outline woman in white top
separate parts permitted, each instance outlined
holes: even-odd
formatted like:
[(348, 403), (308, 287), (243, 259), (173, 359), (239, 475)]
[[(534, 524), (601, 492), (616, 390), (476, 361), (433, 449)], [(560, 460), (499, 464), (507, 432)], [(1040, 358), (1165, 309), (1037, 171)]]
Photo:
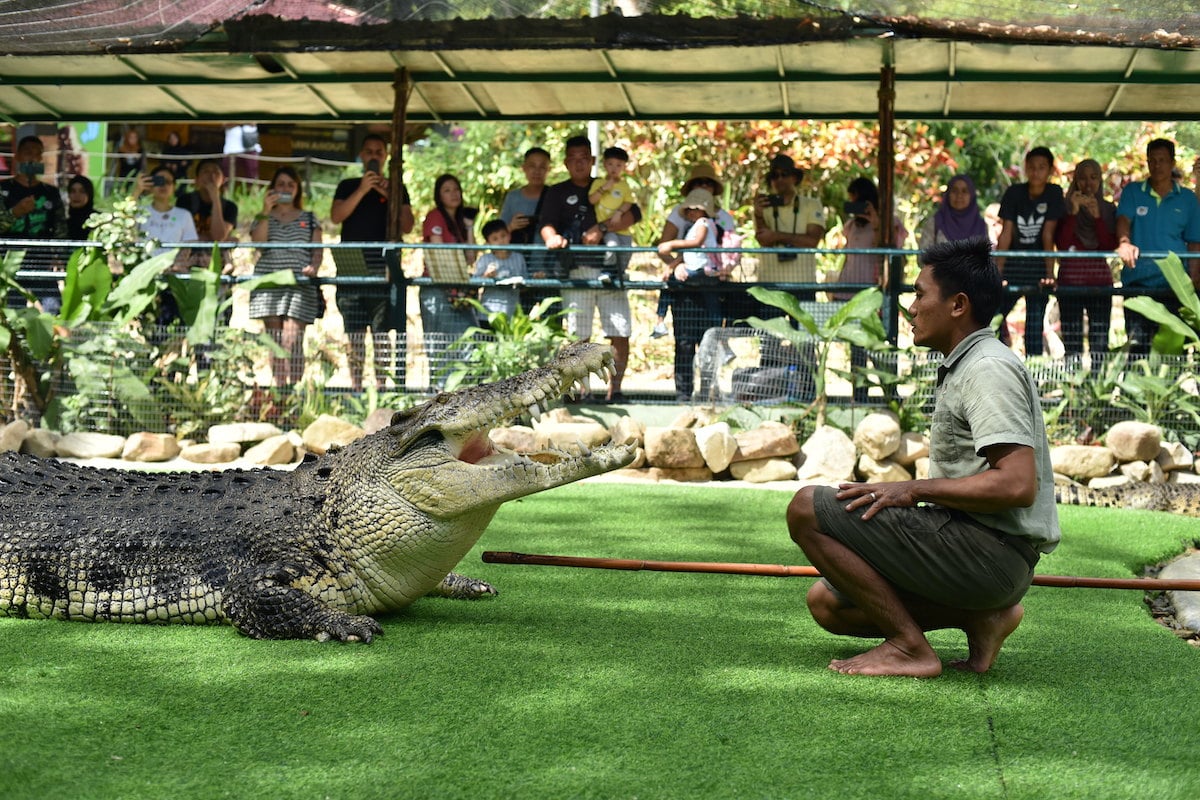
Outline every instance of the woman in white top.
[[(147, 217), (141, 224), (141, 230), (146, 236), (159, 244), (197, 241), (198, 237), (192, 217), (187, 211), (176, 207), (174, 173), (165, 166), (159, 166), (147, 175), (140, 175), (134, 185), (134, 198), (149, 193), (150, 202), (146, 210)], [(181, 249), (172, 270), (178, 272), (187, 272), (187, 250)], [(157, 255), (166, 252), (171, 248), (158, 246), (151, 255)]]

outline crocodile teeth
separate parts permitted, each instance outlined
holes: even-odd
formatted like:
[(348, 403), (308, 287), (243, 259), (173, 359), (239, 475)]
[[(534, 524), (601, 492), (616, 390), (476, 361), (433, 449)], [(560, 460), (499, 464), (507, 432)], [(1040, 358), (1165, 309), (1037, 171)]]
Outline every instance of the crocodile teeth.
[(527, 411), (532, 420), (536, 420), (540, 418), (542, 412), (539, 404), (535, 402), (528, 406)]

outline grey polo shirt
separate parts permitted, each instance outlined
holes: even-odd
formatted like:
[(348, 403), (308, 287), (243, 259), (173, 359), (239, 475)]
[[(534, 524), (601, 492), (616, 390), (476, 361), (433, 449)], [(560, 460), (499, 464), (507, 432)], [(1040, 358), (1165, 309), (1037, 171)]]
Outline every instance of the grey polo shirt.
[(1033, 506), (990, 513), (967, 512), (980, 522), (999, 531), (1027, 538), (1042, 554), (1052, 551), (1061, 537), (1054, 495), (1053, 471), (1036, 384), (1018, 357), (995, 337), (990, 328), (983, 328), (967, 336), (941, 363), (930, 437), (930, 478), (960, 478), (974, 475), (990, 468), (983, 452), (992, 445), (1010, 444), (1034, 448), (1038, 490)]

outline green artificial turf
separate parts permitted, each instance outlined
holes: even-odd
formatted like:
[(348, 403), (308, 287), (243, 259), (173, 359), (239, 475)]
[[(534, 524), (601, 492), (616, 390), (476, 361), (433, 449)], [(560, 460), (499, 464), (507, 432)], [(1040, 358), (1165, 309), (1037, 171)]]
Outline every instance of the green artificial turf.
[[(603, 571), (480, 563), (482, 549), (659, 559), (804, 563), (783, 529), (787, 493), (616, 485), (570, 486), (506, 505), (460, 570), (496, 583), (501, 596), (476, 603), (429, 599), (382, 621), (387, 634), (370, 646), (248, 640), (229, 628), (127, 626), (0, 619), (0, 794), (2, 798), (793, 798), (1194, 798), (1200, 795), (1200, 652), (1150, 620), (1141, 592), (1033, 587), (1024, 623), (1009, 640), (992, 672), (981, 676), (950, 671), (936, 680), (857, 678), (829, 672), (826, 663), (870, 645), (819, 631), (802, 608), (809, 579)], [(1043, 573), (1128, 576), (1196, 539), (1197, 520), (1142, 512), (1063, 508), (1064, 544), (1038, 568)], [(945, 660), (967, 655), (961, 633), (939, 632), (930, 637)]]

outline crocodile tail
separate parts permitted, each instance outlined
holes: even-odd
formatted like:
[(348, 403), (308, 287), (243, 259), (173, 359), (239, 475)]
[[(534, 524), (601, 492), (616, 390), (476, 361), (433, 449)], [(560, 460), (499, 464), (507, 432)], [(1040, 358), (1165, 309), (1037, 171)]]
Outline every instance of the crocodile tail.
[(1092, 489), (1079, 484), (1072, 483), (1070, 484), (1056, 484), (1055, 489), (1056, 502), (1060, 504), (1111, 507), (1123, 505), (1118, 494), (1108, 489)]

